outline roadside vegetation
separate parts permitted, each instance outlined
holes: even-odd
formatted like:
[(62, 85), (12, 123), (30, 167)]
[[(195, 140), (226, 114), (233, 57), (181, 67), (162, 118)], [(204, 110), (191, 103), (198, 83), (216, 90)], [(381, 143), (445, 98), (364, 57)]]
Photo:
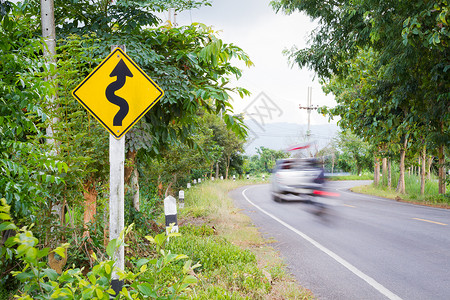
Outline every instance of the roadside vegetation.
[[(61, 259), (69, 259), (74, 247), (68, 243), (62, 245), (53, 250), (39, 247), (40, 243), (28, 227), (17, 228), (10, 216), (10, 208), (2, 198), (1, 207), (1, 229), (18, 231), (17, 235), (8, 239), (3, 247), (2, 254), (7, 258), (15, 257), (15, 262), (20, 268), (9, 276), (9, 285), (4, 285), (0, 291), (1, 299), (12, 299), (12, 295), (18, 295), (20, 299), (74, 299), (83, 298), (108, 299), (112, 291), (109, 286), (114, 263), (111, 259), (116, 248), (126, 242), (126, 273), (120, 273), (125, 285), (119, 297), (124, 298), (143, 299), (147, 297), (161, 299), (313, 299), (311, 292), (300, 287), (288, 272), (286, 266), (276, 252), (252, 224), (249, 218), (237, 210), (227, 195), (229, 191), (243, 185), (248, 184), (250, 180), (240, 181), (223, 180), (225, 181), (209, 181), (193, 187), (185, 193), (185, 207), (179, 210), (179, 234), (173, 233), (165, 236), (164, 216), (161, 212), (155, 219), (153, 226), (156, 232), (149, 231), (139, 222), (128, 227), (120, 239), (110, 242), (106, 248), (90, 252), (92, 267), (79, 268), (73, 260), (72, 265), (64, 269), (61, 275), (47, 266), (46, 256), (53, 253)], [(11, 284), (17, 288), (11, 290)], [(253, 183), (260, 182), (252, 179)]]

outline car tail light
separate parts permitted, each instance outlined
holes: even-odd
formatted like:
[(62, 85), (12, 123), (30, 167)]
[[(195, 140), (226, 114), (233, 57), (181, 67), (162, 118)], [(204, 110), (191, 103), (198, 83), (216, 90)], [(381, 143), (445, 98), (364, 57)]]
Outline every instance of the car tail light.
[(314, 190), (313, 193), (315, 195), (319, 196), (336, 197), (340, 196), (340, 194), (339, 193), (335, 193), (331, 192), (318, 190)]

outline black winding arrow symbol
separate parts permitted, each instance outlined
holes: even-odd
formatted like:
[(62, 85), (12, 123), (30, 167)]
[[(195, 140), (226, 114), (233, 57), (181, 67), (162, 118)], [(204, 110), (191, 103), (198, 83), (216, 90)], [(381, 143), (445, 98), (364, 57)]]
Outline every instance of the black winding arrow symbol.
[(124, 61), (121, 59), (116, 66), (109, 76), (113, 77), (117, 76), (117, 80), (109, 84), (106, 89), (106, 97), (108, 101), (120, 107), (120, 109), (115, 116), (113, 120), (113, 126), (122, 126), (122, 122), (124, 118), (125, 118), (129, 111), (129, 106), (126, 100), (116, 95), (115, 96), (115, 92), (123, 87), (126, 81), (126, 77), (133, 77), (133, 75), (126, 65)]

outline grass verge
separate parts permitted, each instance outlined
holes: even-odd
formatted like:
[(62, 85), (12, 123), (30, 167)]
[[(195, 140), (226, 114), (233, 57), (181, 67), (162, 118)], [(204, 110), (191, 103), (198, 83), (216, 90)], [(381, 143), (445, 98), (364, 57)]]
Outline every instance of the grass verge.
[(335, 181), (352, 180), (373, 180), (374, 178), (373, 174), (363, 174), (361, 175), (354, 175), (336, 176), (329, 176), (327, 179), (331, 181)]
[(353, 192), (381, 197), (398, 201), (411, 203), (421, 205), (443, 208), (450, 209), (450, 199), (448, 195), (440, 195), (430, 194), (422, 195), (415, 193), (410, 193), (404, 194), (398, 193), (393, 189), (389, 189), (385, 187), (376, 187), (373, 185), (362, 185), (351, 189)]
[(257, 182), (250, 180), (239, 181), (219, 181), (203, 183), (186, 191), (185, 202), (185, 208), (179, 211), (179, 221), (181, 236), (170, 243), (171, 251), (188, 255), (195, 262), (199, 262), (202, 266), (195, 271), (199, 282), (191, 294), (194, 299), (315, 299), (311, 292), (299, 286), (290, 274), (278, 253), (271, 247), (270, 242), (264, 240), (258, 230), (252, 223), (249, 217), (239, 211), (234, 205), (232, 199), (228, 197), (228, 192), (241, 186)]

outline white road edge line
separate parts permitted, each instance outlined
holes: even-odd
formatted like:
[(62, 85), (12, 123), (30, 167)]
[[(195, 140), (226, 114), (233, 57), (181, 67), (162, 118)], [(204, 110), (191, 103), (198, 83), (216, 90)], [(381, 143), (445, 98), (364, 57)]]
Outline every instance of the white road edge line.
[(281, 224), (295, 233), (329, 256), (337, 262), (346, 268), (354, 274), (366, 282), (378, 291), (389, 299), (396, 300), (401, 300), (401, 298), (389, 290), (372, 278), (364, 273), (348, 262), (310, 237), (302, 232), (291, 226), (275, 216), (266, 211), (251, 201), (245, 194), (246, 191), (251, 188), (246, 188), (242, 193), (243, 197), (252, 205), (265, 214)]

